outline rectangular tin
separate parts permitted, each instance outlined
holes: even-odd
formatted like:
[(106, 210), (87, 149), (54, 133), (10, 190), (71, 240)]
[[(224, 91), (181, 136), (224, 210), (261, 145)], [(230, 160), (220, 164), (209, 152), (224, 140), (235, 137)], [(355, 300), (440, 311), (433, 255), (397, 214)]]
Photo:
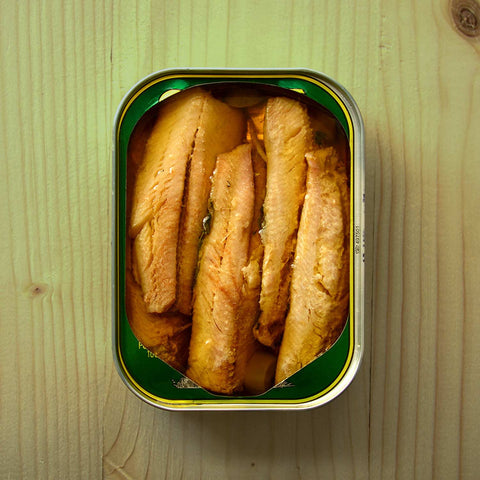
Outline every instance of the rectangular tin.
[[(113, 134), (113, 204), (112, 261), (112, 345), (115, 364), (121, 378), (132, 392), (151, 405), (170, 410), (292, 410), (306, 409), (326, 404), (344, 391), (353, 379), (360, 365), (364, 346), (364, 129), (359, 109), (350, 94), (335, 81), (324, 74), (309, 70), (207, 70), (186, 69), (160, 71), (145, 78), (132, 88), (123, 99), (115, 116)], [(197, 386), (182, 374), (157, 358), (140, 344), (131, 331), (125, 310), (125, 267), (127, 150), (130, 136), (141, 117), (171, 92), (194, 86), (235, 83), (267, 85), (302, 93), (309, 102), (315, 102), (332, 113), (343, 127), (349, 143), (351, 191), (350, 252), (350, 294), (349, 315), (343, 332), (330, 349), (285, 381), (260, 395), (244, 397), (215, 395)]]

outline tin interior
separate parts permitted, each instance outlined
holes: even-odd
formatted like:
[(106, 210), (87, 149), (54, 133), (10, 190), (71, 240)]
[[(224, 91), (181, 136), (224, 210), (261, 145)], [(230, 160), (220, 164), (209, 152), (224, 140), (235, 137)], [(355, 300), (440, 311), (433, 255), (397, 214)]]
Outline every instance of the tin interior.
[[(350, 310), (343, 332), (331, 348), (285, 381), (262, 394), (254, 396), (226, 396), (213, 394), (196, 385), (182, 374), (157, 358), (140, 344), (133, 334), (129, 326), (124, 303), (125, 279), (125, 248), (127, 208), (128, 171), (127, 156), (129, 140), (135, 129), (148, 129), (159, 102), (167, 101), (171, 93), (200, 85), (222, 99), (243, 98), (279, 95), (288, 96), (301, 101), (311, 108), (320, 109), (334, 116), (345, 135), (348, 148), (347, 159), (355, 159), (354, 144), (355, 128), (350, 113), (327, 84), (299, 76), (227, 76), (223, 75), (201, 76), (195, 75), (187, 76), (178, 74), (152, 78), (136, 88), (120, 110), (115, 133), (115, 154), (116, 172), (115, 207), (116, 211), (115, 232), (116, 256), (114, 270), (115, 285), (114, 314), (114, 351), (120, 373), (130, 388), (138, 395), (151, 404), (168, 408), (197, 408), (204, 405), (208, 408), (235, 406), (270, 408), (317, 404), (347, 377), (353, 363), (355, 346), (358, 342), (356, 335), (355, 299), (353, 282), (355, 265), (351, 261)], [(355, 169), (350, 161), (350, 181), (354, 185)], [(355, 216), (355, 200), (352, 187), (352, 223)], [(352, 243), (355, 236), (351, 230)]]

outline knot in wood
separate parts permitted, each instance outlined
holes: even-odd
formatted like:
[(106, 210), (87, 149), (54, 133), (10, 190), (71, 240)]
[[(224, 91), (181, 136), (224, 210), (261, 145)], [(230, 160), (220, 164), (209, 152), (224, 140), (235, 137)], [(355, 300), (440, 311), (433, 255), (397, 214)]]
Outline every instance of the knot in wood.
[(480, 36), (480, 6), (476, 0), (452, 0), (451, 5), (451, 12), (454, 23), (457, 29), (463, 34), (469, 37), (476, 37)]
[(36, 298), (40, 298), (44, 296), (48, 293), (49, 287), (47, 284), (41, 283), (34, 283), (27, 287), (25, 294), (29, 297), (33, 299)]

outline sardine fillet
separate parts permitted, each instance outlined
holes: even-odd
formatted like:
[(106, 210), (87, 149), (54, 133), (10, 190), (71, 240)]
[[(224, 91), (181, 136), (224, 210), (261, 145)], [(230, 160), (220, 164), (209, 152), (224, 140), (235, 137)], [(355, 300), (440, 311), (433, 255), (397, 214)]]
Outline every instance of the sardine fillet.
[(238, 377), (244, 383), (246, 376), (248, 363), (253, 353), (260, 348), (260, 344), (255, 340), (253, 329), (259, 315), (259, 302), (261, 286), (261, 272), (264, 248), (260, 236), (260, 232), (262, 209), (265, 195), (266, 181), (266, 167), (265, 162), (261, 155), (253, 143), (252, 148), (252, 157), (254, 176), (254, 186), (255, 190), (254, 211), (250, 235), (248, 264), (242, 269), (243, 280), (242, 291), (242, 300), (239, 312), (239, 317), (242, 327), (242, 338), (238, 343), (244, 347), (239, 350), (238, 357), (236, 363)]
[(193, 90), (176, 95), (160, 109), (158, 120), (154, 126), (146, 147), (144, 159), (137, 175), (133, 194), (130, 224), (130, 236), (135, 239), (137, 253), (143, 249), (144, 256), (137, 255), (137, 267), (146, 306), (149, 312), (163, 313), (171, 307), (175, 300), (176, 290), (176, 258), (179, 224), (184, 187), (185, 177), (204, 105), (208, 96), (206, 92)]
[(239, 374), (236, 363), (240, 352), (245, 348), (244, 341), (253, 341), (253, 336), (245, 332), (242, 320), (238, 315), (242, 302), (242, 291), (244, 276), (242, 271), (248, 263), (250, 234), (254, 207), (254, 184), (250, 145), (241, 145), (231, 152), (219, 156), (213, 177), (211, 196), (213, 214), (210, 233), (204, 239), (201, 250), (199, 268), (194, 290), (192, 329), (187, 375), (204, 388), (219, 393), (230, 394), (241, 388), (243, 381)]
[(206, 215), (210, 180), (217, 154), (230, 150), (241, 141), (246, 123), (241, 113), (201, 90), (193, 90), (178, 94), (162, 108), (147, 145), (144, 160), (136, 180), (130, 227), (130, 236), (135, 237), (136, 251), (143, 251), (143, 256), (137, 255), (138, 273), (148, 311), (164, 313), (176, 302), (177, 294), (181, 296), (177, 309), (186, 314), (191, 314), (191, 291), (197, 258), (199, 238), (202, 230), (202, 219)]
[(298, 234), (296, 252), (291, 286), (290, 307), (277, 363), (276, 382), (280, 382), (310, 362), (317, 356), (331, 346), (338, 336), (344, 325), (348, 309), (349, 289), (349, 191), (345, 169), (339, 166), (336, 151), (331, 147), (306, 154), (308, 164), (307, 189)]
[(267, 161), (267, 183), (264, 210), (264, 226), (262, 237), (265, 249), (264, 253), (260, 304), (261, 314), (255, 329), (256, 338), (266, 346), (277, 348), (281, 340), (288, 303), (289, 289), (291, 277), (291, 265), (294, 256), (299, 217), (305, 191), (306, 166), (305, 154), (312, 149), (312, 137), (307, 110), (298, 102), (288, 98), (279, 97), (270, 99), (267, 103), (264, 128), (264, 138)]
[(158, 357), (173, 367), (180, 371), (184, 371), (187, 362), (191, 323), (188, 318), (178, 314), (167, 314), (161, 315), (147, 312), (140, 287), (134, 280), (130, 271), (126, 270), (126, 307), (127, 317), (133, 333), (138, 340), (142, 343), (144, 347), (151, 351)]
[(241, 143), (246, 127), (246, 123), (243, 113), (212, 97), (208, 97), (203, 109), (199, 127), (195, 139), (195, 145), (191, 158), (189, 171), (187, 176), (177, 253), (178, 264), (177, 277), (177, 297), (175, 309), (185, 314), (191, 314), (193, 284), (198, 259), (199, 243), (203, 228), (203, 220), (207, 214), (208, 208), (208, 201), (211, 185), (211, 178), (215, 165), (217, 155), (228, 152)]

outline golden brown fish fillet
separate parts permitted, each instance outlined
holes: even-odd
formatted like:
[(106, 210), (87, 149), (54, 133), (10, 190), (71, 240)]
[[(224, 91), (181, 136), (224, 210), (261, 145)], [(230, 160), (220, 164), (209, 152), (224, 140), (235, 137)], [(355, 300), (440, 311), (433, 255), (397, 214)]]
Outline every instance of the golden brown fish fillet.
[(307, 189), (299, 227), (290, 296), (290, 307), (277, 363), (276, 382), (280, 382), (310, 362), (317, 356), (331, 346), (340, 334), (345, 322), (348, 309), (349, 293), (349, 190), (345, 168), (338, 163), (338, 158), (334, 149), (330, 147), (307, 154), (308, 169), (307, 178)]
[(239, 319), (242, 323), (242, 330), (244, 334), (243, 348), (238, 350), (237, 368), (238, 376), (243, 382), (247, 374), (247, 366), (252, 354), (262, 346), (256, 341), (253, 332), (253, 328), (259, 316), (259, 302), (261, 283), (261, 272), (264, 248), (260, 236), (260, 232), (262, 217), (262, 209), (265, 195), (266, 181), (266, 166), (265, 162), (258, 151), (252, 145), (252, 155), (254, 178), (255, 197), (254, 204), (254, 211), (251, 226), (249, 249), (248, 263), (242, 270), (243, 279), (242, 292), (242, 300), (239, 311)]
[[(155, 124), (148, 139), (143, 158), (137, 172), (132, 200), (132, 210), (130, 222), (130, 233), (133, 238), (141, 229), (145, 223), (155, 216), (169, 198), (167, 194), (171, 186), (172, 179), (181, 178), (181, 167), (185, 167), (193, 148), (193, 144), (203, 106), (209, 94), (201, 89), (192, 89), (175, 95), (161, 104)], [(172, 175), (171, 169), (176, 169), (176, 175)]]
[(184, 371), (186, 366), (188, 355), (191, 322), (189, 318), (179, 314), (165, 314), (161, 315), (147, 312), (140, 286), (134, 280), (131, 272), (127, 269), (126, 276), (126, 306), (127, 316), (131, 329), (135, 336), (144, 347), (151, 351), (158, 357), (173, 367), (180, 371)]
[(209, 234), (205, 237), (201, 249), (199, 267), (194, 290), (194, 297), (192, 329), (187, 375), (204, 388), (218, 393), (229, 394), (241, 389), (243, 384), (242, 369), (239, 365), (239, 352), (249, 347), (248, 343), (253, 342), (251, 327), (246, 326), (239, 314), (243, 299), (242, 290), (244, 279), (243, 270), (249, 260), (249, 247), (254, 205), (254, 180), (251, 156), (251, 146), (242, 144), (230, 153), (219, 155), (213, 177), (211, 196), (213, 215)]
[(144, 116), (136, 125), (130, 137), (128, 148), (127, 173), (127, 200), (126, 209), (128, 225), (130, 225), (131, 212), (132, 208), (132, 201), (136, 175), (138, 170), (144, 159), (146, 146), (156, 118), (154, 112), (151, 112)]
[[(133, 250), (134, 241), (127, 239), (125, 254), (126, 266), (125, 277), (126, 281), (125, 290), (125, 301), (127, 316), (132, 332), (140, 343), (159, 358), (178, 370), (183, 372), (186, 366), (191, 329), (191, 318), (178, 314), (161, 314), (149, 313), (144, 302), (141, 287), (135, 280), (138, 276), (138, 271)], [(143, 156), (148, 132), (143, 127), (132, 135), (128, 153), (130, 162), (134, 167)], [(133, 189), (127, 186), (127, 198), (130, 200)]]
[[(215, 99), (208, 93), (200, 89), (192, 89), (175, 95), (161, 106), (158, 118), (147, 143), (144, 158), (138, 173), (133, 194), (130, 227), (130, 236), (134, 238), (138, 274), (148, 311), (162, 313), (170, 309), (176, 300), (177, 290), (177, 266), (181, 258), (181, 277), (183, 288), (190, 289), (195, 265), (202, 219), (207, 209), (208, 193), (206, 186), (213, 169), (215, 156), (226, 149), (230, 149), (240, 141), (245, 127), (243, 114)], [(186, 202), (186, 208), (182, 215), (183, 202)], [(180, 253), (177, 247), (180, 238)], [(181, 308), (188, 313), (189, 308)]]
[(195, 140), (195, 144), (191, 158), (185, 191), (180, 230), (178, 241), (177, 261), (178, 265), (177, 276), (177, 299), (175, 309), (185, 314), (191, 314), (193, 282), (198, 258), (199, 243), (203, 228), (202, 222), (207, 214), (208, 206), (208, 201), (211, 185), (211, 176), (213, 172), (217, 156), (221, 153), (228, 152), (241, 143), (245, 132), (246, 124), (245, 118), (242, 112), (234, 109), (212, 97), (208, 97), (204, 106)]
[(259, 312), (259, 299), (261, 283), (261, 272), (264, 248), (261, 239), (260, 232), (263, 219), (263, 207), (266, 190), (266, 165), (263, 157), (264, 153), (260, 144), (253, 139), (251, 151), (254, 179), (255, 198), (254, 203), (254, 210), (251, 229), (249, 248), (249, 262), (243, 270), (244, 276), (244, 305), (241, 307), (250, 312), (249, 317), (257, 317)]
[(178, 232), (185, 177), (202, 111), (208, 94), (204, 91), (195, 89), (175, 95), (160, 108), (158, 119), (149, 138), (145, 151), (145, 155), (137, 175), (133, 194), (130, 224), (130, 236), (135, 239), (135, 251), (142, 251), (143, 255), (137, 255), (137, 269), (148, 312), (164, 312), (174, 303), (176, 292), (176, 256)]
[(282, 97), (268, 99), (266, 108), (264, 128), (264, 140), (267, 159), (267, 185), (264, 209), (264, 220), (265, 224), (262, 235), (262, 240), (265, 247), (263, 262), (262, 281), (260, 302), (261, 314), (255, 329), (256, 338), (266, 346), (277, 348), (281, 340), (288, 303), (288, 297), (291, 274), (291, 266), (293, 259), (300, 211), (304, 198), (306, 170), (305, 154), (312, 149), (312, 135), (306, 108), (297, 101)]

